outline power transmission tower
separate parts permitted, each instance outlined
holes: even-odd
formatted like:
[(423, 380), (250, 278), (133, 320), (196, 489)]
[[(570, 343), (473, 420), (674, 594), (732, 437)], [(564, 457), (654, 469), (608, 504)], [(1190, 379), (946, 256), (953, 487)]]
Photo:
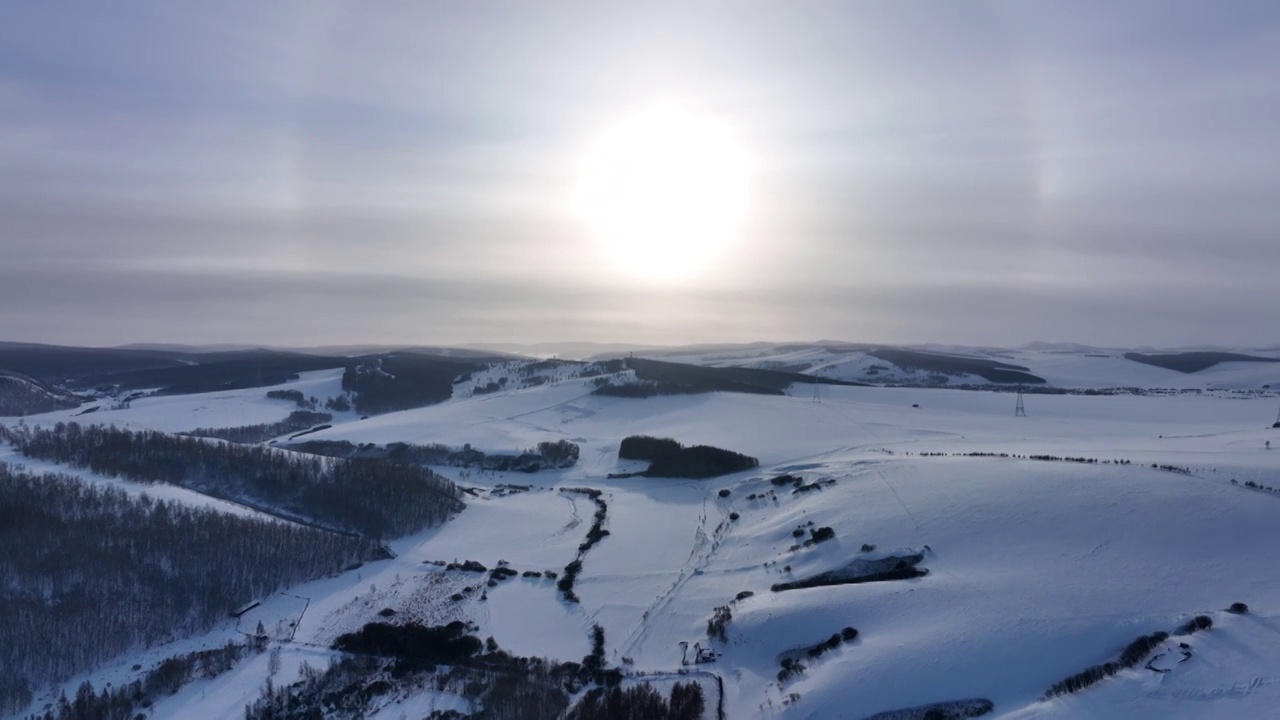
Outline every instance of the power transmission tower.
[(813, 384), (813, 403), (821, 403), (820, 383), (815, 380)]
[(1023, 392), (1021, 388), (1018, 389), (1016, 402), (1015, 413), (1015, 417), (1026, 417)]

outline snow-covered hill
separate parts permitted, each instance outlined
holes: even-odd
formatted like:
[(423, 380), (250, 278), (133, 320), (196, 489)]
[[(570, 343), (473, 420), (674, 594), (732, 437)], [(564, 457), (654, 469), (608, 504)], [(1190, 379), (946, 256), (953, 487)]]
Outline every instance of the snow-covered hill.
[[(752, 345), (712, 351), (676, 349), (659, 353), (663, 359), (716, 366), (738, 366), (784, 369), (833, 378), (889, 385), (989, 385), (993, 382), (980, 374), (945, 367), (948, 361), (962, 360), (1017, 366), (1050, 387), (1076, 390), (1130, 388), (1188, 390), (1253, 390), (1280, 389), (1280, 362), (1224, 361), (1197, 372), (1183, 372), (1134, 361), (1130, 350), (1038, 343), (1017, 349), (930, 346), (901, 348), (835, 343)], [(917, 355), (942, 361), (943, 369), (929, 369), (904, 361), (895, 354)], [(1273, 360), (1280, 359), (1280, 354), (1273, 350), (1239, 350), (1232, 354)], [(1179, 355), (1179, 351), (1149, 351), (1159, 355)]]
[[(169, 654), (222, 643), (246, 622), (270, 627), (281, 666), (273, 675), (269, 653), (251, 657), (215, 679), (198, 680), (150, 709), (150, 718), (240, 718), (270, 674), (277, 685), (294, 681), (303, 662), (323, 668), (335, 637), (393, 610), (396, 618), (434, 624), (465, 619), (513, 653), (575, 661), (587, 653), (592, 625), (605, 629), (607, 663), (628, 673), (704, 672), (720, 677), (727, 718), (855, 718), (946, 701), (985, 697), (995, 704), (991, 718), (1265, 718), (1280, 700), (1280, 494), (1245, 485), (1280, 486), (1280, 431), (1269, 429), (1280, 401), (1266, 394), (1036, 395), (1027, 397), (1028, 417), (1015, 417), (1008, 393), (900, 387), (823, 387), (818, 403), (808, 385), (781, 396), (722, 393), (631, 399), (593, 395), (593, 379), (550, 370), (541, 382), (456, 397), (438, 405), (362, 419), (350, 412), (307, 438), (365, 443), (441, 443), (504, 452), (564, 438), (582, 447), (576, 467), (527, 475), (437, 469), (475, 490), (462, 514), (443, 526), (391, 543), (397, 557), (283, 592), (209, 635), (142, 652), (68, 682), (122, 683)], [(1030, 349), (994, 356), (1064, 387), (1087, 387), (1098, 378), (1141, 387), (1219, 387), (1254, 388), (1279, 365), (1242, 363), (1187, 375), (1087, 350)], [(289, 404), (264, 399), (259, 389), (139, 400), (76, 419), (178, 431), (203, 426), (277, 421)], [(616, 456), (622, 437), (645, 434), (726, 448), (760, 458), (760, 469), (709, 480), (609, 479), (608, 474), (637, 468)], [(1079, 693), (1043, 701), (1050, 685), (1094, 665), (1115, 660), (1129, 641), (1157, 631), (1170, 632), (1201, 613), (1212, 619), (1212, 629), (1160, 642), (1152, 670), (1140, 664)], [(866, 350), (772, 349), (757, 357), (697, 356), (701, 362), (792, 368), (861, 380)], [(910, 579), (775, 591), (773, 587), (847, 566), (917, 556), (925, 575)], [(552, 580), (523, 573), (562, 570), (577, 554), (597, 506), (570, 488), (600, 489), (609, 534), (584, 555), (574, 603), (565, 601)], [(374, 701), (394, 718), (470, 706), (456, 694), (420, 687)], [(493, 568), (503, 561), (520, 575), (489, 588), (485, 576), (436, 565), (465, 559)], [(286, 386), (323, 398), (338, 394), (335, 374), (316, 373)], [(715, 662), (683, 667), (681, 642), (713, 649)], [(848, 627), (857, 637), (810, 660), (806, 650)], [(724, 641), (707, 636), (717, 606), (729, 608)], [(779, 680), (782, 661), (799, 657), (804, 669)], [(26, 419), (28, 425), (70, 418), (65, 411)], [(830, 528), (834, 538), (804, 546), (819, 528)], [(1249, 604), (1248, 615), (1224, 612), (1235, 601)], [(719, 691), (709, 683), (710, 717)], [(799, 482), (770, 482), (787, 473)]]

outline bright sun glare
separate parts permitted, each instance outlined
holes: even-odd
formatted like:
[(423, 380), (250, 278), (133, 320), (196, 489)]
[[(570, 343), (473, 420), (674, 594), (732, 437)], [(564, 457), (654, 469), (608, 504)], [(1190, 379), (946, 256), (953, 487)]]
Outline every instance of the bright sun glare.
[(667, 106), (636, 115), (599, 136), (587, 155), (576, 198), (578, 212), (605, 249), (606, 253), (625, 273), (652, 281), (677, 279), (696, 273), (739, 232), (745, 219), (747, 200), (747, 161), (729, 129), (713, 120)]

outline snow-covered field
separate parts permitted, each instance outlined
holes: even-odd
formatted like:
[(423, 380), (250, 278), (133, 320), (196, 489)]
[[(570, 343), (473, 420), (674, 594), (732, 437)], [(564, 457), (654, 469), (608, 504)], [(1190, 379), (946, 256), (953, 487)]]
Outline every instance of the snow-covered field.
[[(824, 387), (818, 403), (808, 386), (784, 397), (720, 393), (634, 400), (593, 396), (588, 380), (566, 380), (369, 418), (343, 417), (311, 439), (468, 444), (491, 453), (564, 438), (582, 446), (580, 463), (571, 469), (530, 475), (474, 473), (460, 480), (481, 490), (453, 522), (391, 544), (398, 557), (269, 597), (248, 621), (270, 627), (282, 661), (274, 683), (292, 682), (303, 662), (323, 668), (334, 636), (376, 619), (384, 608), (431, 625), (467, 619), (511, 652), (569, 660), (586, 655), (591, 625), (605, 628), (607, 661), (629, 671), (679, 671), (683, 642), (712, 647), (719, 659), (696, 668), (722, 677), (728, 718), (854, 718), (941, 701), (988, 697), (1001, 718), (1280, 718), (1280, 495), (1244, 487), (1246, 480), (1280, 487), (1280, 432), (1269, 429), (1280, 401), (1266, 396), (1199, 395), (1141, 396), (1032, 395), (1026, 398), (1028, 417), (1014, 417), (1013, 394), (937, 389)], [(256, 390), (136, 400), (130, 408), (75, 418), (173, 431), (278, 421), (291, 409)], [(607, 479), (608, 473), (635, 467), (616, 459), (622, 437), (644, 433), (731, 449), (760, 458), (759, 470), (709, 480)], [(265, 653), (214, 679), (198, 681), (153, 707), (154, 718), (240, 718), (269, 675)], [(551, 579), (519, 576), (487, 589), (482, 574), (443, 570), (435, 561), (507, 562), (517, 572), (559, 570), (574, 558), (596, 508), (585, 496), (560, 491), (574, 486), (602, 489), (610, 534), (586, 554), (577, 587), (581, 606), (562, 601)], [(1165, 641), (1156, 671), (1138, 665), (1077, 694), (1042, 701), (1048, 686), (1089, 666), (1113, 660), (1130, 640), (1157, 631), (1169, 632), (1199, 613), (1212, 617), (1213, 629)], [(847, 565), (849, 561), (920, 553), (928, 575), (912, 579), (772, 592), (769, 587)], [(1089, 361), (1126, 363), (1123, 378), (1103, 367), (1109, 386), (1173, 387), (1160, 368), (1080, 355), (1033, 367), (1057, 384), (1093, 382)], [(72, 681), (122, 682), (132, 666), (235, 636), (237, 621), (212, 633), (134, 656)], [(386, 700), (389, 717), (423, 717), (435, 709), (467, 709), (465, 699), (425, 689)], [(860, 633), (783, 682), (777, 679), (780, 658), (847, 628)], [(1275, 365), (1243, 364), (1201, 383), (1254, 384)], [(336, 374), (315, 373), (287, 386), (324, 398), (339, 393)], [(1053, 462), (1010, 457), (959, 457), (954, 453), (998, 453), (1128, 460), (1133, 464)], [(718, 605), (732, 608), (726, 642), (708, 639), (707, 623)], [(835, 539), (796, 550), (793, 530), (831, 527)], [(807, 493), (768, 482), (784, 471), (827, 484)], [(29, 425), (70, 418), (72, 411), (25, 419)], [(529, 486), (511, 494), (484, 492), (502, 483)], [(1234, 601), (1250, 605), (1247, 616), (1223, 612)]]

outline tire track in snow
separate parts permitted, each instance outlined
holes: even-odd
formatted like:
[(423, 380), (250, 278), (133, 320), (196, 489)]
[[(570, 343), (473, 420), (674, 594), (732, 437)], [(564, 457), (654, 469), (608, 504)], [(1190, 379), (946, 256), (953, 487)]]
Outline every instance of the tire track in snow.
[(658, 596), (645, 611), (619, 648), (619, 654), (625, 657), (632, 656), (641, 649), (648, 635), (648, 619), (664, 612), (674, 600), (675, 596), (685, 587), (690, 580), (708, 567), (728, 532), (729, 525), (723, 517), (710, 536), (706, 532), (708, 520), (708, 499), (704, 496), (702, 509), (694, 535), (694, 540), (689, 556), (671, 587)]
[(899, 504), (915, 525), (918, 537), (923, 536), (923, 530), (916, 516), (910, 509), (902, 499), (896, 490), (886, 477), (883, 471), (877, 468), (875, 471), (876, 474), (890, 491)]

